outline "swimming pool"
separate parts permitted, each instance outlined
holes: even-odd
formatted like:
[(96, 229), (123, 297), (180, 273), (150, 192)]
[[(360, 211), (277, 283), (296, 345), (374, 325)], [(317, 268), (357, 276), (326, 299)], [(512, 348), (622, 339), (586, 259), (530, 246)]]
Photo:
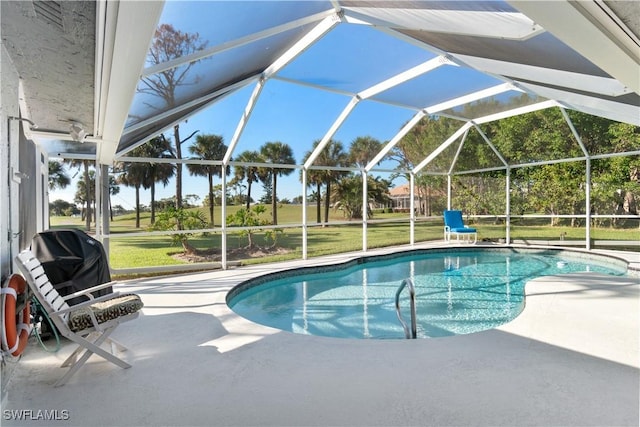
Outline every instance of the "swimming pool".
[[(246, 281), (233, 288), (227, 296), (227, 303), (234, 312), (254, 322), (287, 331), (303, 334), (348, 338), (382, 339), (405, 338), (405, 332), (396, 314), (395, 294), (403, 279), (410, 277), (415, 285), (418, 338), (441, 337), (471, 333), (494, 328), (510, 321), (520, 314), (525, 304), (524, 291), (525, 283), (536, 277), (558, 274), (588, 271), (614, 275), (626, 275), (626, 262), (614, 258), (572, 251), (503, 248), (499, 249), (483, 248), (447, 249), (415, 250), (380, 256), (359, 258), (343, 264), (318, 267), (309, 267), (273, 273)], [(408, 292), (404, 292), (400, 301), (402, 314), (408, 324), (410, 315)]]

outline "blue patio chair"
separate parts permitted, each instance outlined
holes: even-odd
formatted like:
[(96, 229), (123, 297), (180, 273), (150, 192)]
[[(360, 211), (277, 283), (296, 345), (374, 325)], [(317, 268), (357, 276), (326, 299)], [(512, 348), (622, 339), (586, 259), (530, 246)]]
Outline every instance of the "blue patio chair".
[[(464, 225), (462, 214), (461, 210), (446, 210), (444, 213), (444, 240), (449, 243), (453, 234), (459, 242), (461, 234), (466, 242), (475, 244), (477, 241), (477, 229)], [(471, 242), (471, 238), (473, 235), (473, 242)]]

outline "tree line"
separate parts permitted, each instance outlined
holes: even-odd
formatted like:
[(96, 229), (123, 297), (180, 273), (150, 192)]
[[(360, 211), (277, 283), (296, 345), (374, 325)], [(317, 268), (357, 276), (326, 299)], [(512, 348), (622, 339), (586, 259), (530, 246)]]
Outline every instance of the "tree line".
[[(581, 148), (559, 109), (547, 109), (486, 124), (481, 129), (483, 135), (476, 131), (469, 132), (461, 149), (459, 142), (454, 143), (430, 164), (415, 178), (419, 212), (428, 215), (439, 215), (446, 205), (446, 176), (449, 170), (459, 174), (452, 179), (453, 204), (471, 215), (499, 214), (505, 211), (505, 172), (500, 156), (511, 165), (532, 164), (511, 169), (511, 209), (514, 214), (537, 213), (555, 215), (581, 215), (585, 209), (586, 164), (584, 160), (544, 164), (538, 162), (584, 157), (583, 147), (591, 155), (632, 152), (640, 149), (640, 131), (638, 127), (576, 112), (568, 112), (580, 136)], [(330, 140), (307, 172), (307, 184), (311, 191), (308, 199), (316, 203), (316, 223), (328, 223), (330, 207), (342, 210), (349, 220), (372, 214), (362, 204), (362, 174), (358, 171), (348, 171), (339, 168), (364, 168), (383, 147), (383, 143), (369, 135), (353, 140), (347, 150), (340, 141)], [(209, 212), (208, 225), (214, 226), (214, 206), (221, 203), (220, 186), (214, 185), (214, 179), (232, 175), (226, 188), (236, 190), (235, 204), (243, 203), (248, 212), (253, 201), (252, 192), (260, 182), (266, 194), (260, 201), (271, 204), (272, 224), (277, 226), (278, 178), (293, 173), (295, 168), (277, 167), (297, 164), (291, 146), (282, 142), (266, 142), (257, 150), (246, 150), (231, 159), (233, 166), (195, 164), (186, 164), (190, 175), (207, 177), (208, 193), (202, 200)], [(640, 159), (636, 156), (609, 157), (591, 160), (592, 214), (637, 215), (640, 192)], [(130, 156), (151, 159), (147, 162), (120, 162), (115, 164), (110, 179), (110, 195), (118, 194), (120, 184), (135, 188), (136, 227), (140, 226), (140, 189), (151, 190), (151, 223), (155, 223), (156, 211), (155, 187), (158, 183), (166, 187), (182, 166), (177, 163), (154, 162), (153, 159), (176, 159), (177, 155), (169, 138), (161, 135), (130, 151)], [(459, 128), (460, 121), (441, 117), (425, 117), (395, 146), (387, 157), (397, 164), (398, 174), (408, 179), (408, 172)], [(228, 148), (221, 135), (201, 134), (187, 149), (193, 160), (222, 160)], [(79, 181), (75, 201), (85, 205), (86, 219), (91, 217), (91, 197), (95, 187), (91, 161), (70, 161), (70, 167), (77, 167), (85, 178)], [(388, 203), (391, 180), (368, 176), (369, 202)], [(58, 162), (50, 162), (50, 188), (62, 187), (70, 182)], [(198, 195), (189, 195), (178, 204), (177, 197), (173, 200), (177, 209), (190, 199), (197, 199)], [(306, 162), (320, 141), (316, 140), (302, 160)], [(487, 172), (464, 174), (465, 170), (483, 170)]]
[[(638, 200), (640, 196), (640, 155), (626, 155), (613, 157), (601, 156), (610, 153), (630, 153), (640, 151), (640, 127), (574, 111), (566, 112), (580, 137), (581, 147), (559, 108), (551, 108), (480, 125), (481, 134), (475, 127), (470, 130), (462, 146), (459, 140), (444, 151), (416, 177), (421, 209), (426, 215), (437, 214), (446, 207), (446, 189), (447, 173), (451, 169), (454, 174), (452, 181), (452, 193), (453, 205), (472, 215), (505, 213), (506, 186), (505, 182), (506, 172), (502, 160), (513, 166), (510, 171), (510, 207), (513, 214), (580, 215), (586, 211), (587, 162), (583, 160), (585, 153), (594, 158), (590, 161), (591, 213), (605, 215), (638, 215)], [(391, 152), (391, 157), (404, 169), (412, 169), (460, 127), (460, 122), (446, 117), (427, 117), (411, 130)], [(493, 101), (487, 101), (470, 108), (487, 108)], [(594, 225), (603, 225), (604, 219), (593, 219)], [(579, 226), (579, 221), (574, 218), (570, 224)], [(555, 225), (559, 219), (551, 218), (551, 225)], [(614, 221), (610, 225), (619, 225), (625, 221)], [(464, 174), (475, 170), (486, 170), (478, 173)], [(581, 159), (567, 162), (560, 159)], [(464, 111), (468, 115), (474, 112)]]

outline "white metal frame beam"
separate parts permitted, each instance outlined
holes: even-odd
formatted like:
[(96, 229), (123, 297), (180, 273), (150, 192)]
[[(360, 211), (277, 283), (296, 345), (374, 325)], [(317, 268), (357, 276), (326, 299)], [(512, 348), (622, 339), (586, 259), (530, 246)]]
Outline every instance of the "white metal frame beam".
[(476, 123), (472, 124), (478, 132), (485, 141), (503, 164), (505, 168), (509, 166), (507, 161), (497, 149), (491, 141)]
[(473, 122), (469, 121), (461, 127), (444, 142), (436, 149), (431, 153), (411, 171), (413, 174), (417, 174), (447, 148), (461, 136), (467, 132), (467, 130), (473, 126)]
[(130, 145), (124, 150), (116, 155), (115, 159), (119, 159), (134, 149), (162, 133), (167, 129), (173, 128), (177, 124), (183, 121), (209, 107), (214, 103), (219, 101), (255, 80), (258, 77), (252, 76), (224, 89), (215, 92), (204, 96), (170, 110), (127, 128), (123, 134), (123, 136), (133, 131), (154, 123), (164, 118), (180, 112), (202, 102), (206, 102), (202, 105), (188, 114), (181, 116), (177, 119), (169, 123), (160, 130), (148, 135), (141, 140), (136, 141)]
[(591, 192), (592, 188), (591, 175), (591, 159), (588, 151), (569, 116), (564, 108), (560, 108), (563, 117), (568, 125), (578, 144), (586, 157), (585, 162), (585, 212), (586, 216), (585, 225), (586, 230), (585, 245), (587, 251), (591, 249), (591, 203)]
[(391, 77), (373, 86), (358, 93), (358, 96), (362, 99), (368, 99), (391, 88), (434, 70), (442, 66), (447, 65), (457, 66), (458, 65), (450, 61), (444, 56), (438, 56)]
[(359, 102), (360, 100), (356, 94), (349, 102), (338, 117), (333, 123), (330, 128), (320, 141), (304, 164), (304, 170), (309, 169), (313, 164), (318, 156), (326, 146), (335, 133)]
[(466, 130), (463, 135), (461, 139), (460, 143), (451, 163), (449, 169), (447, 173), (449, 175), (451, 175), (459, 157), (460, 152), (461, 152), (467, 138), (468, 134), (470, 128)]
[(365, 167), (365, 170), (368, 172), (380, 162), (395, 145), (419, 122), (422, 118), (426, 116), (425, 112), (421, 110), (411, 118), (411, 120), (405, 124), (402, 128)]
[[(401, 130), (378, 154), (365, 168), (368, 173), (421, 119), (429, 113), (435, 113), (444, 109), (451, 108), (501, 93), (510, 90), (519, 90), (509, 83), (505, 83), (500, 85), (442, 103), (436, 106), (428, 107), (416, 114)], [(558, 103), (554, 101), (545, 101), (545, 102), (519, 108), (480, 118), (469, 122), (462, 127), (466, 127), (470, 124), (475, 127), (487, 143), (506, 168), (508, 164), (504, 158), (480, 129), (477, 123), (484, 123), (501, 119), (542, 109), (558, 106)], [(436, 157), (451, 143), (461, 134), (460, 130), (451, 138), (435, 151), (413, 170), (411, 174), (416, 174)]]
[[(447, 101), (431, 106), (425, 108), (417, 113), (387, 144), (372, 160), (365, 168), (367, 172), (377, 165), (391, 149), (425, 116), (472, 102), (512, 90), (520, 90), (509, 83), (502, 83), (502, 84)], [(511, 112), (507, 111), (499, 114), (508, 117)], [(500, 154), (496, 152), (502, 161), (506, 163)], [(496, 149), (490, 144), (495, 153)], [(553, 105), (557, 105), (555, 102)]]
[(135, 94), (141, 71), (143, 69), (148, 49), (164, 5), (164, 1), (128, 2), (107, 2), (107, 9), (105, 15), (105, 22), (98, 22), (97, 39), (104, 43), (102, 59), (98, 57), (96, 67), (101, 75), (102, 83), (96, 86), (95, 108), (99, 110), (96, 116), (102, 119), (97, 126), (97, 135), (102, 141), (98, 144), (97, 159), (100, 164), (112, 164), (124, 128), (131, 103)]
[[(326, 146), (335, 133), (344, 122), (359, 102), (370, 98), (391, 88), (434, 70), (444, 65), (456, 65), (443, 56), (438, 56), (409, 69), (397, 74), (358, 93), (353, 97), (310, 155), (304, 165), (305, 170), (310, 168), (318, 156)], [(392, 148), (392, 144), (386, 151)], [(413, 124), (417, 123), (412, 121)]]
[(254, 89), (251, 95), (234, 133), (227, 150), (223, 159), (223, 164), (228, 164), (231, 158), (233, 152), (246, 126), (264, 86), (265, 82), (263, 78), (261, 77)]
[(555, 101), (543, 101), (543, 102), (530, 105), (486, 116), (477, 118), (472, 121), (478, 124), (482, 124), (503, 119), (506, 118), (544, 109), (559, 106), (559, 104)]
[(341, 22), (340, 18), (337, 14), (333, 13), (326, 17), (283, 54), (270, 66), (263, 73), (265, 78), (267, 79), (274, 75), (305, 51), (312, 45), (323, 37), (332, 29)]
[(447, 10), (423, 9), (417, 8), (408, 13), (401, 9), (395, 8), (388, 8), (378, 5), (374, 7), (368, 7), (364, 5), (344, 8), (346, 19), (351, 23), (393, 28), (405, 28), (476, 37), (497, 38), (517, 40), (525, 40), (545, 31), (542, 27), (523, 14), (511, 12)]
[(233, 40), (216, 45), (170, 61), (148, 67), (143, 70), (142, 77), (144, 77), (178, 67), (184, 64), (204, 59), (214, 55), (264, 39), (305, 25), (322, 20), (329, 16), (335, 15), (335, 11), (331, 8), (326, 11), (322, 12), (302, 18), (273, 27)]
[(223, 159), (223, 164), (228, 164), (240, 138), (246, 126), (264, 86), (269, 78), (274, 75), (321, 38), (339, 23), (341, 18), (332, 10), (332, 13), (324, 19), (269, 66), (265, 70), (262, 74), (258, 83), (251, 96), (230, 143)]
[[(493, 151), (497, 154), (500, 159), (506, 166), (507, 162), (501, 155), (480, 129), (478, 125), (481, 124), (498, 120), (505, 118), (552, 107), (559, 107), (560, 105), (554, 101), (545, 101), (540, 103), (518, 108), (468, 121), (435, 150), (431, 153), (411, 171), (415, 175), (431, 162), (462, 135), (466, 136), (466, 132), (473, 126), (477, 129)], [(452, 173), (450, 169), (449, 176)]]
[[(221, 99), (221, 95), (226, 96), (247, 85), (256, 80), (260, 76), (251, 76), (236, 83), (200, 97), (187, 103), (181, 104), (171, 109), (125, 128), (123, 135), (126, 135), (132, 132), (171, 116), (175, 114), (188, 109), (195, 105), (199, 104), (208, 100), (213, 101), (217, 101)], [(187, 117), (183, 117), (179, 120), (181, 121), (197, 112), (192, 112)], [(153, 136), (148, 136), (146, 140), (150, 139)], [(209, 104), (204, 105), (208, 106)]]
[(633, 92), (620, 81), (613, 78), (560, 70), (537, 66), (509, 62), (486, 58), (463, 55), (457, 55), (462, 61), (480, 71), (494, 75), (506, 75), (516, 81), (542, 82), (542, 84), (550, 84), (557, 87), (614, 97)]
[(510, 4), (544, 27), (548, 31), (613, 77), (617, 79), (636, 93), (640, 93), (640, 79), (638, 75), (640, 64), (640, 44), (636, 36), (618, 19), (612, 19), (614, 15), (602, 1), (580, 1), (558, 0), (554, 1), (552, 7), (546, 2), (514, 0), (508, 0)]
[(472, 93), (424, 108), (427, 114), (434, 114), (449, 109), (464, 105), (483, 99), (513, 90), (522, 91), (510, 83), (503, 83), (498, 85)]
[[(640, 126), (640, 118), (637, 107), (596, 97), (526, 82), (520, 82), (507, 77), (496, 70), (487, 68), (487, 60), (461, 55), (454, 55), (408, 36), (388, 27), (381, 26), (377, 29), (410, 44), (447, 57), (459, 65), (463, 65), (511, 84), (515, 87), (532, 94), (559, 101), (574, 109), (613, 120), (634, 124)], [(586, 76), (582, 76), (576, 81), (570, 82), (569, 74), (557, 74), (564, 83), (569, 82), (568, 88), (573, 88), (577, 90), (584, 90), (585, 85), (594, 85), (591, 92), (607, 94), (614, 93), (618, 94), (633, 91), (640, 93), (629, 81), (636, 82), (636, 86), (640, 86), (639, 70), (638, 61), (629, 60), (625, 63), (630, 64), (623, 73), (627, 78), (626, 80), (608, 69), (615, 67), (610, 64), (606, 67), (602, 66), (580, 50), (577, 52), (582, 54), (626, 86), (622, 87), (608, 79), (602, 78), (591, 80)], [(566, 3), (579, 4), (582, 8), (593, 9), (601, 9), (602, 19), (607, 21), (613, 32), (617, 32), (620, 43), (626, 46), (625, 52), (633, 51), (634, 45), (636, 56), (640, 55), (640, 43), (637, 39), (616, 17), (614, 13), (604, 13), (608, 8), (601, 0), (574, 2), (569, 2), (565, 0), (559, 0), (551, 7), (545, 2), (536, 2), (512, 0), (509, 3), (540, 9), (544, 13), (553, 15), (557, 4), (563, 3), (562, 9), (567, 7)], [(579, 38), (581, 43), (589, 47), (589, 39), (580, 32), (572, 25), (567, 25), (568, 20), (560, 19), (559, 26), (563, 27), (563, 31), (573, 32), (573, 37)], [(486, 66), (480, 66), (475, 62), (479, 61)], [(554, 33), (558, 37), (566, 43), (565, 39)], [(509, 70), (517, 73), (519, 70)], [(576, 46), (569, 45), (576, 50)], [(596, 56), (598, 51), (594, 48)], [(631, 53), (632, 60), (635, 56)], [(626, 57), (621, 53), (622, 58)], [(606, 57), (603, 62), (607, 62)]]
[(538, 85), (531, 83), (521, 83), (523, 88), (548, 99), (554, 99), (572, 109), (611, 120), (623, 122), (640, 126), (640, 115), (637, 105), (625, 104), (607, 99), (590, 96), (580, 93), (576, 93), (565, 91), (555, 88)]

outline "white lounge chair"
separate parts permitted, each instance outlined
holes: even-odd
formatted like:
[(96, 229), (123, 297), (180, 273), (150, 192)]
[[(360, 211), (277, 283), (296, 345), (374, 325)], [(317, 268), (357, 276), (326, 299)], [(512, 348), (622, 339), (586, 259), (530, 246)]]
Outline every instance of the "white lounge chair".
[[(15, 259), (17, 265), (36, 297), (40, 302), (48, 315), (63, 336), (78, 344), (78, 348), (63, 362), (62, 367), (70, 367), (66, 374), (56, 382), (54, 386), (62, 386), (76, 372), (77, 372), (92, 354), (96, 354), (113, 363), (123, 368), (128, 368), (132, 366), (115, 355), (115, 350), (125, 351), (126, 347), (109, 337), (119, 324), (137, 317), (143, 304), (138, 295), (132, 294), (121, 294), (116, 292), (96, 298), (90, 293), (113, 285), (113, 283), (107, 283), (96, 286), (62, 297), (50, 282), (40, 262), (30, 250), (24, 250)], [(70, 306), (67, 300), (83, 295), (89, 300)], [(106, 343), (111, 345), (111, 353), (100, 346)], [(77, 358), (81, 351), (85, 350), (81, 357)]]

